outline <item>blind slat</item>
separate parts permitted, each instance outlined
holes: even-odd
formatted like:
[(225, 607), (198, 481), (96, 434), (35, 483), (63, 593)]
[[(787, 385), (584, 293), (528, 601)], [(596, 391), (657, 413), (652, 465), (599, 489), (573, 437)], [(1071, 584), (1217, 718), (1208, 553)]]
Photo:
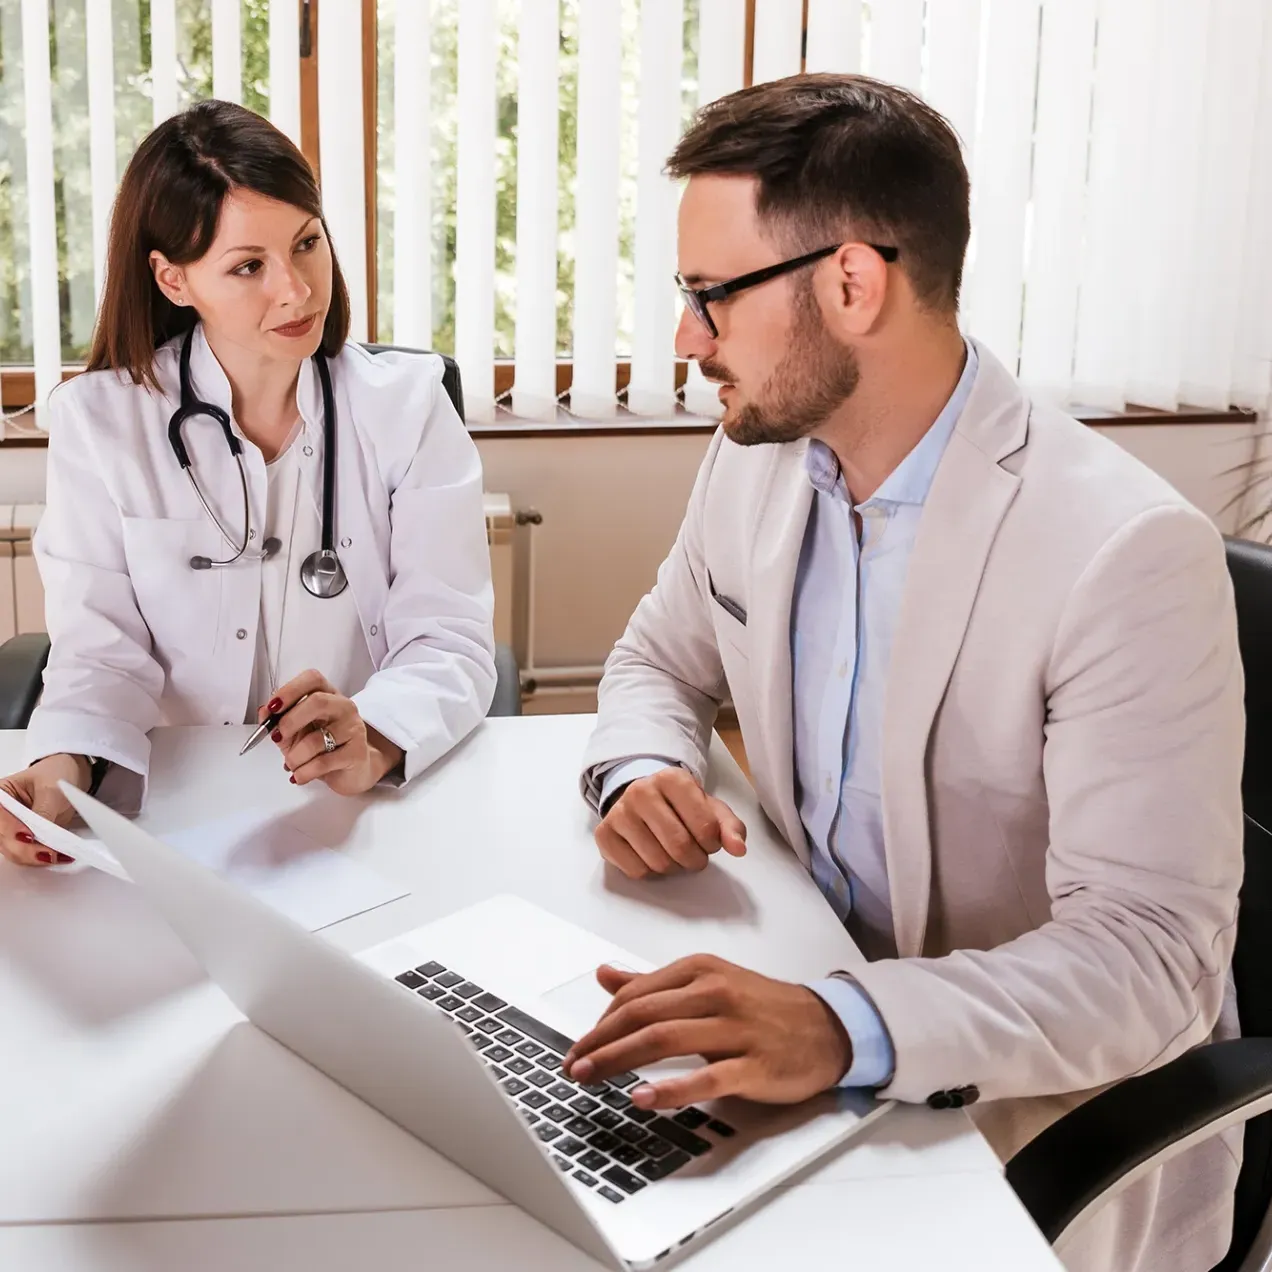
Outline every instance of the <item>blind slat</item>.
[(41, 407), (61, 379), (61, 348), (54, 181), (51, 79), (48, 0), (22, 0), (22, 58), (23, 66), (32, 329), (36, 404)]
[(496, 115), (495, 110), (496, 11), (494, 0), (466, 0), (459, 6), (456, 246), (455, 348), (464, 381), (468, 418), (481, 421), (493, 420), (495, 412), (493, 373), (494, 327), (495, 168)]
[(1145, 177), (1141, 131), (1149, 125), (1144, 86), (1150, 74), (1150, 52), (1154, 44), (1157, 0), (1123, 0), (1100, 11), (1091, 123), (1090, 151), (1083, 250), (1080, 258), (1079, 301), (1071, 401), (1111, 410), (1121, 410), (1126, 404), (1127, 362), (1130, 350), (1129, 311), (1135, 278), (1134, 261), (1139, 206), (1144, 197)]
[(395, 17), (394, 66), (394, 162), (395, 195), (393, 229), (393, 343), (425, 349), (432, 347), (431, 183), (431, 34), (429, 6), (417, 0), (397, 0)]
[(513, 413), (528, 419), (553, 419), (556, 414), (556, 320), (559, 135), (558, 96), (559, 9), (557, 0), (523, 0), (518, 40), (518, 107), (515, 374), (513, 396)]
[(1210, 7), (1206, 94), (1203, 99), (1203, 135), (1200, 155), (1198, 214), (1194, 232), (1205, 240), (1191, 252), (1194, 272), (1193, 303), (1186, 307), (1180, 397), (1187, 403), (1220, 410), (1230, 406), (1237, 335), (1236, 321), (1242, 288), (1244, 234), (1256, 137), (1253, 124), (1258, 105), (1263, 0), (1230, 0)]
[[(699, 17), (699, 107), (742, 88), (745, 42), (745, 7), (734, 0), (700, 0)], [(722, 412), (716, 389), (705, 379), (696, 361), (690, 361), (687, 367), (684, 400), (686, 409), (696, 414), (718, 417)]]
[(1032, 190), (1033, 213), (1026, 274), (1019, 377), (1039, 395), (1061, 406), (1070, 399), (1078, 301), (1078, 263), (1082, 255), (1084, 200), (1096, 36), (1097, 0), (1045, 0), (1039, 61)]
[(980, 71), (981, 30), (983, 17), (981, 0), (942, 0), (928, 8), (926, 43), (927, 59), (923, 91), (925, 99), (953, 125), (962, 143), (964, 158), (970, 169), (974, 161), (977, 120), (977, 100)]
[(575, 291), (571, 412), (591, 418), (602, 418), (615, 414), (615, 351), (616, 333), (620, 111), (619, 87), (621, 66), (620, 5), (587, 3), (580, 6), (579, 19)]
[(803, 0), (755, 0), (752, 83), (759, 84), (800, 73), (803, 13)]
[(156, 125), (176, 113), (178, 108), (176, 0), (151, 0), (150, 7), (151, 33), (151, 69), (153, 118)]
[(868, 72), (871, 76), (919, 92), (921, 85), (922, 57), (924, 33), (924, 0), (888, 0), (882, 4), (873, 4), (870, 11)]
[(675, 272), (677, 189), (661, 170), (679, 134), (683, 44), (683, 0), (642, 0), (640, 62), (642, 68), (657, 68), (657, 75), (643, 74), (638, 117), (639, 139), (635, 255), (635, 319), (627, 407), (637, 415), (670, 415), (675, 409), (674, 331), (676, 318), (676, 294), (671, 280)]
[(972, 182), (974, 231), (967, 278), (965, 313), (968, 327), (1015, 373), (1018, 364), (1023, 278), (1026, 204), (1029, 198), (1030, 158), (1039, 26), (1039, 0), (1012, 0), (1012, 4), (990, 6), (983, 44), (982, 94), (984, 103)]
[(808, 0), (805, 70), (811, 72), (858, 73), (862, 65), (862, 0)]
[(362, 342), (370, 338), (368, 325), (362, 100), (362, 57), (349, 55), (349, 50), (361, 50), (362, 35), (360, 6), (330, 3), (319, 7), (318, 71), (319, 87), (319, 136), (324, 211), (350, 295), (351, 338)]
[(90, 138), (90, 174), (93, 238), (94, 294), (100, 300), (104, 278), (109, 219), (117, 181), (114, 88), (113, 29), (109, 0), (88, 0), (85, 10), (88, 102)]
[(212, 48), (213, 96), (221, 100), (239, 103), (242, 96), (242, 66), (241, 25), (239, 0), (212, 0)]
[(301, 141), (299, 73), (300, 50), (299, 43), (299, 10), (294, 0), (270, 0), (269, 15), (269, 109), (271, 122), (283, 132), (299, 147)]

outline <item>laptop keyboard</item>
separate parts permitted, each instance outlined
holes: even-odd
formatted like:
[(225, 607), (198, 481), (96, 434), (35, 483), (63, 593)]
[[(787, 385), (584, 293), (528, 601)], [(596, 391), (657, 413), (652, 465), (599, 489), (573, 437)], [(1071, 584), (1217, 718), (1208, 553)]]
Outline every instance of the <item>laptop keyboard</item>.
[(429, 1001), (459, 1025), (560, 1170), (616, 1205), (712, 1150), (714, 1142), (700, 1132), (722, 1139), (733, 1137), (736, 1129), (695, 1107), (686, 1107), (670, 1117), (637, 1108), (626, 1093), (641, 1080), (628, 1071), (601, 1083), (576, 1084), (561, 1071), (563, 1056), (574, 1042), (435, 960), (400, 973), (395, 980)]

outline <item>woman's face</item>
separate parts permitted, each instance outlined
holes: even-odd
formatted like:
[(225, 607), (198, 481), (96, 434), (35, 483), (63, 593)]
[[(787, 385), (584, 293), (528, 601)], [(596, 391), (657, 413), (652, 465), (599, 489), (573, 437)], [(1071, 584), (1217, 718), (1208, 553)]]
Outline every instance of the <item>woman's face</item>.
[(202, 259), (186, 265), (173, 265), (158, 251), (150, 255), (157, 284), (174, 303), (193, 307), (201, 318), (212, 346), (227, 353), (230, 346), (257, 358), (299, 360), (314, 354), (320, 345), (332, 290), (332, 253), (320, 219), (303, 210), (248, 190), (236, 190), (224, 199), (214, 240)]

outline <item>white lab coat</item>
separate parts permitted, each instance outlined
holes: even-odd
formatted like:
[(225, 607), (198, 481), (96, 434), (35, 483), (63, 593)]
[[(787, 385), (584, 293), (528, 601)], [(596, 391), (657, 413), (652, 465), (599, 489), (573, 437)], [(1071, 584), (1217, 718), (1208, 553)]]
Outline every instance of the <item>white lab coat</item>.
[[(260, 557), (220, 569), (194, 571), (191, 556), (226, 557), (233, 551), (206, 515), (171, 449), (167, 425), (179, 401), (178, 340), (155, 354), (161, 396), (109, 371), (81, 375), (52, 394), (46, 511), (34, 537), (52, 645), (42, 700), (28, 727), (28, 760), (61, 751), (99, 756), (114, 762), (101, 796), (118, 807), (140, 806), (149, 759), (148, 731), (160, 724), (242, 724), (248, 711), (261, 599)], [(364, 720), (404, 749), (407, 781), (449, 750), (482, 720), (494, 692), (493, 600), (478, 454), (443, 387), (441, 358), (388, 352), (374, 357), (351, 343), (330, 361), (337, 416), (336, 541), (376, 672), (354, 699)], [(200, 415), (186, 422), (183, 433), (200, 488), (229, 532), (240, 537), (244, 510), (237, 467), (216, 421)], [(323, 459), (322, 399), (317, 369), (307, 361), (298, 383), (304, 492), (321, 508)], [(196, 396), (231, 411), (230, 384), (198, 329), (192, 347), (191, 376)], [(259, 449), (244, 446), (253, 527), (264, 525), (268, 476)]]

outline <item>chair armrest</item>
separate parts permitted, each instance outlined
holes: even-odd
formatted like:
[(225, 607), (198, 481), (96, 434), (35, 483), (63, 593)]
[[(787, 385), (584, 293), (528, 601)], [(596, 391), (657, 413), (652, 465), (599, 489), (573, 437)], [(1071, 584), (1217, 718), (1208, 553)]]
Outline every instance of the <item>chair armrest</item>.
[(1187, 1148), (1272, 1108), (1272, 1038), (1247, 1038), (1201, 1046), (1152, 1071), (1117, 1083), (1061, 1118), (1024, 1147), (1006, 1164), (1006, 1177), (1047, 1240), (1053, 1243), (1076, 1219)]
[(487, 714), (491, 717), (518, 716), (522, 714), (522, 704), (520, 680), (520, 669), (512, 649), (505, 644), (497, 644), (495, 651), (497, 682), (494, 697)]
[(0, 729), (25, 729), (42, 690), (42, 674), (49, 658), (50, 640), (45, 632), (18, 635), (0, 644)]

